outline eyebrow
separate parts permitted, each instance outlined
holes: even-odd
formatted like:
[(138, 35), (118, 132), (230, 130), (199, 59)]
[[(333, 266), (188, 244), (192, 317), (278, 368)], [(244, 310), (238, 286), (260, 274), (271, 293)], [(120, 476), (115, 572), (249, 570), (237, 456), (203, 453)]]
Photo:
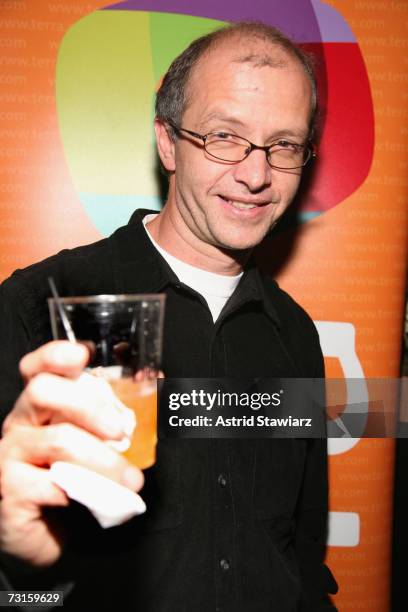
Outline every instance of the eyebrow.
[(198, 127), (201, 129), (204, 128), (205, 124), (213, 120), (221, 121), (227, 123), (238, 126), (243, 128), (245, 127), (243, 122), (237, 118), (232, 117), (223, 113), (215, 111), (204, 116), (200, 122)]
[(271, 139), (283, 138), (284, 137), (295, 138), (299, 138), (305, 140), (306, 140), (309, 132), (306, 130), (301, 129), (297, 130), (284, 129), (274, 133)]
[[(221, 121), (243, 129), (246, 127), (244, 123), (240, 119), (215, 111), (203, 117), (203, 119), (199, 122), (198, 127), (199, 131), (200, 130), (204, 129), (207, 123), (213, 120)], [(308, 130), (298, 129), (300, 130), (283, 129), (276, 132), (269, 138), (266, 140), (274, 140), (285, 137), (290, 138), (298, 138), (302, 140), (306, 140), (308, 135)]]

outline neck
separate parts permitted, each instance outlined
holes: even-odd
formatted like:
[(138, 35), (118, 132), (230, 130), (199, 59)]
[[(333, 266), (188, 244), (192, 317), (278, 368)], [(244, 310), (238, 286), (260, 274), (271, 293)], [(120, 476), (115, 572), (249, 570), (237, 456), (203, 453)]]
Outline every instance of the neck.
[(231, 251), (203, 242), (191, 232), (182, 219), (176, 206), (169, 206), (167, 203), (162, 212), (145, 226), (153, 238), (159, 245), (170, 254), (184, 262), (201, 269), (225, 276), (235, 276), (241, 272), (250, 255), (250, 251)]

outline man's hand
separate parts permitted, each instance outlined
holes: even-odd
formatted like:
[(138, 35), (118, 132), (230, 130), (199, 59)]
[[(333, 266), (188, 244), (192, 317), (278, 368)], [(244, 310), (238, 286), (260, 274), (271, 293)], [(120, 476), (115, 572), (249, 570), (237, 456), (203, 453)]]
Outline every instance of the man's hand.
[(58, 459), (84, 466), (136, 491), (140, 490), (143, 485), (143, 473), (131, 465), (107, 444), (106, 440), (119, 440), (130, 433), (127, 409), (120, 408), (113, 402), (105, 381), (81, 372), (88, 361), (88, 350), (82, 345), (56, 340), (25, 356), (20, 363), (20, 371), (27, 385), (4, 422), (0, 444), (0, 550), (37, 567), (45, 567), (55, 562), (62, 555), (63, 537), (55, 525), (51, 526), (43, 516), (43, 507), (67, 506), (69, 501), (64, 492), (51, 481), (47, 468)]

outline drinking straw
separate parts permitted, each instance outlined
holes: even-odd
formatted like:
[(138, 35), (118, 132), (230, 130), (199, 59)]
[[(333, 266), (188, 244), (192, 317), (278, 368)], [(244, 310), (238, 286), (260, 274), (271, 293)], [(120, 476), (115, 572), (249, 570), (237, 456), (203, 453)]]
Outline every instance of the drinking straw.
[(54, 281), (52, 277), (48, 277), (48, 282), (53, 296), (55, 300), (60, 317), (67, 337), (71, 343), (77, 343), (76, 337), (69, 320), (66, 314), (63, 304), (59, 295)]

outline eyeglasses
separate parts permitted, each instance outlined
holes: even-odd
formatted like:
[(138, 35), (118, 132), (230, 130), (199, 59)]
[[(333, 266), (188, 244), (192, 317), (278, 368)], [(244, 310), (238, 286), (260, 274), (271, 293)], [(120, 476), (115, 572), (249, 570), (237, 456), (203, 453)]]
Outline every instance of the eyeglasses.
[(187, 129), (168, 123), (177, 132), (182, 132), (202, 141), (205, 151), (212, 157), (219, 160), (232, 163), (237, 163), (242, 161), (248, 157), (253, 150), (261, 150), (265, 152), (267, 161), (272, 168), (286, 170), (298, 169), (306, 165), (309, 160), (316, 157), (316, 152), (314, 146), (309, 142), (305, 144), (295, 143), (286, 139), (279, 139), (271, 144), (264, 146), (259, 146), (252, 143), (248, 140), (237, 135), (224, 132), (213, 132), (203, 135)]

